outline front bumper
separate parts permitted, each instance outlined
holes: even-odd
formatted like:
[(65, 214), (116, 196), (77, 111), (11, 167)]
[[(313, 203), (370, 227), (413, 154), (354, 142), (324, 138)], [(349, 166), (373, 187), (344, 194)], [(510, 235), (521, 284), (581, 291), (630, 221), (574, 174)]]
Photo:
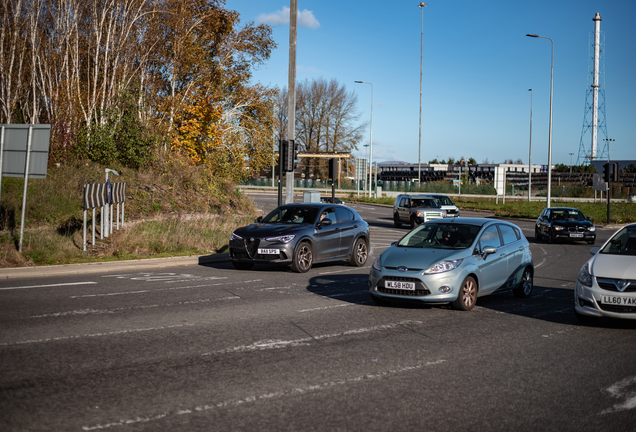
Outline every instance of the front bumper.
[[(448, 272), (432, 275), (421, 275), (421, 271), (410, 271), (402, 272), (395, 270), (385, 268), (381, 271), (371, 268), (368, 282), (370, 294), (389, 300), (413, 300), (428, 303), (448, 303), (457, 299), (460, 289), (461, 284), (464, 278), (462, 272), (457, 269)], [(385, 286), (386, 280), (415, 283), (415, 290), (390, 289)], [(448, 290), (448, 292), (443, 292), (439, 289)]]
[(588, 231), (576, 231), (576, 232), (564, 230), (553, 230), (553, 234), (555, 239), (563, 240), (580, 241), (592, 242), (596, 240), (596, 233)]
[[(619, 292), (610, 290), (602, 289), (598, 284), (597, 278), (593, 277), (592, 287), (583, 286), (577, 279), (574, 294), (575, 311), (583, 315), (597, 317), (607, 317), (623, 319), (636, 319), (636, 292)], [(603, 296), (614, 299), (615, 303), (606, 303), (602, 302)]]
[[(294, 242), (284, 244), (279, 242), (271, 243), (261, 240), (255, 244), (250, 244), (242, 241), (231, 239), (229, 246), (229, 257), (231, 261), (257, 263), (289, 264), (293, 261)], [(265, 254), (259, 253), (259, 249), (277, 249), (279, 253), (273, 254)]]

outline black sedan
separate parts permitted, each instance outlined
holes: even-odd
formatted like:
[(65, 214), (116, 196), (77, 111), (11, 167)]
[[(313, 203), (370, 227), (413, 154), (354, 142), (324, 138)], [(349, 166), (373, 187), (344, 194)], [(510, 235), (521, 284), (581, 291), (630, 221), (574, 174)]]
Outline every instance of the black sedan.
[(585, 241), (590, 244), (594, 244), (596, 237), (596, 229), (589, 217), (585, 217), (581, 211), (575, 208), (558, 207), (544, 209), (536, 222), (535, 229), (535, 239), (538, 241), (545, 237), (551, 244), (559, 239), (577, 241)]
[(351, 265), (362, 266), (366, 263), (370, 243), (369, 226), (355, 210), (341, 205), (309, 203), (283, 205), (277, 208), (264, 217), (259, 217), (256, 223), (236, 229), (231, 236), (229, 244), (229, 256), (235, 268), (245, 270), (252, 268), (255, 263), (290, 265), (293, 271), (304, 273), (308, 271), (314, 263), (342, 260), (348, 260)]

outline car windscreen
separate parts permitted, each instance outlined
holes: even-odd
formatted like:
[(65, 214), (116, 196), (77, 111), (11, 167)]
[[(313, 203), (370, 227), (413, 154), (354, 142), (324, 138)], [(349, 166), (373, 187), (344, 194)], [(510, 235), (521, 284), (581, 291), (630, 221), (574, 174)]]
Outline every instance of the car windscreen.
[(318, 208), (298, 207), (279, 207), (271, 212), (263, 218), (262, 223), (274, 223), (293, 224), (314, 223), (316, 219)]
[(570, 221), (582, 221), (587, 219), (584, 216), (579, 210), (575, 209), (566, 209), (564, 210), (552, 210), (552, 214), (551, 216), (553, 220)]
[(627, 255), (636, 256), (636, 227), (626, 227), (614, 236), (599, 252), (603, 254), (622, 255)]
[(481, 228), (480, 226), (463, 224), (454, 224), (426, 223), (413, 230), (398, 242), (396, 246), (403, 247), (424, 248), (447, 249), (462, 249), (470, 247), (474, 241)]
[(444, 196), (434, 196), (435, 200), (441, 205), (448, 206), (453, 206), (454, 204), (448, 197)]
[(438, 207), (437, 203), (434, 199), (430, 198), (432, 199), (412, 199), (412, 207)]

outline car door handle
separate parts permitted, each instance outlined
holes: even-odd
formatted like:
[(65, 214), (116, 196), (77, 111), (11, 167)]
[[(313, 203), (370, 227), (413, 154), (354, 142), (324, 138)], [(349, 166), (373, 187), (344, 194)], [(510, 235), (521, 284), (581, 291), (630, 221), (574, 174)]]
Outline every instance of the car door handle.
[(519, 249), (520, 251), (523, 250), (523, 246), (520, 246)]

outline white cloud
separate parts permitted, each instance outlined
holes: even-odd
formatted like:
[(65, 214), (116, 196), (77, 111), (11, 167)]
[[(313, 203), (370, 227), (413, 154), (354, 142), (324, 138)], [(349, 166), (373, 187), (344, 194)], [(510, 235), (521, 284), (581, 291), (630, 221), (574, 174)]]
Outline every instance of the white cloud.
[[(280, 10), (272, 13), (259, 15), (256, 20), (259, 23), (265, 23), (273, 26), (288, 25), (290, 20), (290, 7), (284, 7)], [(307, 27), (313, 29), (317, 29), (320, 25), (313, 12), (306, 9), (305, 10), (299, 11), (297, 17), (297, 25)]]

